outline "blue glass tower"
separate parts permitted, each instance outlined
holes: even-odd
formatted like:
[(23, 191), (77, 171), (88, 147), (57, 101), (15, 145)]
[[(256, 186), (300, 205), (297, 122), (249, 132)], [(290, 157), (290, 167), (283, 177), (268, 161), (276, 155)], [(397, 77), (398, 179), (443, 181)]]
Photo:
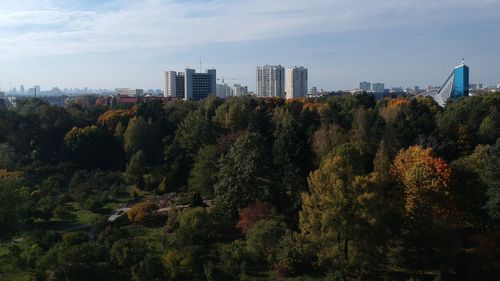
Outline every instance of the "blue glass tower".
[(462, 59), (462, 64), (454, 68), (454, 69), (441, 87), (437, 92), (431, 92), (425, 95), (433, 97), (440, 106), (445, 106), (447, 101), (451, 99), (454, 99), (470, 95), (469, 94), (469, 67), (465, 65)]
[(457, 98), (470, 95), (469, 94), (469, 67), (462, 63), (462, 65), (458, 66), (454, 69), (454, 85), (452, 93), (451, 98)]

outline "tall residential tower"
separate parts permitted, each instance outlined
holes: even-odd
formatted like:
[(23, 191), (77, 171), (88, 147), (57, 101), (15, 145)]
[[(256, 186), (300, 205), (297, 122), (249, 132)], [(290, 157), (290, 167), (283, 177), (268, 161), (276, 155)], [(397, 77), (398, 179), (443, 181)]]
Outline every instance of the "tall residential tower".
[(256, 71), (257, 79), (257, 93), (256, 93), (258, 97), (275, 97), (284, 98), (285, 76), (285, 72), (284, 68), (280, 65), (270, 66), (272, 65), (266, 65), (264, 66), (258, 66)]
[(286, 69), (285, 80), (285, 85), (286, 99), (298, 98), (305, 97), (308, 91), (308, 69), (301, 66), (302, 67), (292, 67)]

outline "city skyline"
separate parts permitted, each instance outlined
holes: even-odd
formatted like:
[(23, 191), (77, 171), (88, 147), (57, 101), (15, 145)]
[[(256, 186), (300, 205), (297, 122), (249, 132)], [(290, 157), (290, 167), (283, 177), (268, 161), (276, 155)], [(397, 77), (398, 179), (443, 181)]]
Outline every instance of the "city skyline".
[(119, 87), (142, 88), (163, 88), (163, 72), (169, 69), (197, 68), (202, 57), (202, 69), (217, 68), (219, 75), (239, 78), (235, 83), (249, 86), (249, 90), (255, 90), (255, 66), (268, 64), (288, 66), (303, 65), (309, 69), (309, 85), (330, 90), (355, 89), (360, 81), (381, 81), (388, 86), (439, 85), (444, 74), (464, 56), (472, 70), (470, 82), (496, 86), (500, 82), (499, 57), (500, 41), (498, 34), (500, 1), (494, 0), (469, 1), (463, 0), (435, 1), (362, 1), (354, 3), (333, 0), (299, 1), (261, 1), (159, 1), (87, 1), (65, 0), (21, 1), (3, 0), (0, 9), (0, 78), (3, 90), (13, 87), (39, 85), (44, 89), (85, 87), (113, 89)]

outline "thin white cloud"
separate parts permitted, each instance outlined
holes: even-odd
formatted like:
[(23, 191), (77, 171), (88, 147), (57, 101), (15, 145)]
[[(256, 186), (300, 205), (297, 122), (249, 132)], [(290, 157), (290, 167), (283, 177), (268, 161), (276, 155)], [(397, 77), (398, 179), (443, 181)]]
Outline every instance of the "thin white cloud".
[(74, 54), (96, 52), (111, 52), (121, 50), (161, 48), (170, 49), (207, 43), (241, 41), (317, 33), (328, 33), (380, 28), (397, 24), (420, 24), (429, 19), (435, 22), (454, 17), (448, 12), (452, 9), (468, 10), (472, 13), (487, 12), (500, 7), (498, 0), (365, 0), (351, 1), (325, 0), (305, 1), (301, 0), (205, 1), (162, 1), (158, 0), (136, 1), (120, 1), (121, 5), (119, 9), (111, 10), (83, 10), (71, 9), (71, 0), (62, 1), (50, 0), (2, 0), (0, 11), (0, 58), (11, 58), (16, 56)]

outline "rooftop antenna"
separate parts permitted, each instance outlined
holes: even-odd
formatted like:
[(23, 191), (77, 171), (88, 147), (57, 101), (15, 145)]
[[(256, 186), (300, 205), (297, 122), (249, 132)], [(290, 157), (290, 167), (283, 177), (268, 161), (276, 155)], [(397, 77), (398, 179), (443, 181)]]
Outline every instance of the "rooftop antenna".
[(200, 70), (200, 74), (202, 71), (202, 60), (200, 55), (200, 62), (199, 60)]
[(463, 65), (465, 65), (465, 61), (463, 57), (461, 63)]

